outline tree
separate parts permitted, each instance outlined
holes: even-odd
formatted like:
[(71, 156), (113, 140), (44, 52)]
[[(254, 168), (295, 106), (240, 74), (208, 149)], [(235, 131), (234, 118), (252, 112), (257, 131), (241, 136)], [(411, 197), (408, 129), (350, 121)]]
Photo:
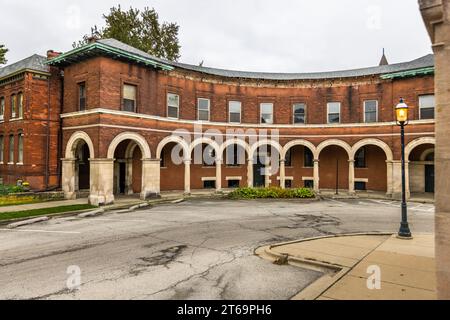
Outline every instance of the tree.
[(0, 45), (0, 65), (8, 63), (7, 62), (6, 58), (6, 54), (9, 50), (4, 46), (6, 45)]
[(179, 26), (175, 23), (164, 22), (160, 24), (158, 13), (152, 8), (145, 7), (143, 11), (130, 7), (129, 11), (123, 11), (120, 6), (111, 8), (109, 14), (103, 15), (106, 25), (103, 29), (99, 30), (97, 26), (91, 27), (91, 35), (85, 35), (80, 42), (72, 44), (74, 48), (87, 44), (92, 37), (101, 38), (113, 38), (157, 57), (175, 61), (179, 59), (180, 55), (180, 48), (178, 36)]

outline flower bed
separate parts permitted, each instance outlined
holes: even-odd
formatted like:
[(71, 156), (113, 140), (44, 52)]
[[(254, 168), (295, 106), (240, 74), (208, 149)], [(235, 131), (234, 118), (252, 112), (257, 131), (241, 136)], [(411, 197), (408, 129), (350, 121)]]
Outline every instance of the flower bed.
[(272, 187), (268, 188), (239, 188), (233, 191), (228, 196), (233, 199), (286, 199), (301, 198), (306, 199), (315, 198), (314, 192), (310, 189), (306, 188), (288, 189), (284, 189), (276, 187)]

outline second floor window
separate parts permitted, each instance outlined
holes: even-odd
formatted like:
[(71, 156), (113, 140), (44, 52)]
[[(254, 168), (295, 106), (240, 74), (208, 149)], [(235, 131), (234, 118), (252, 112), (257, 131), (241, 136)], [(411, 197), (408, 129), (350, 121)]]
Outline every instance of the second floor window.
[(172, 118), (178, 119), (179, 117), (179, 96), (175, 94), (169, 93), (167, 96), (167, 102), (168, 106), (167, 113), (167, 117)]
[(376, 100), (367, 100), (369, 101), (364, 101), (364, 122), (367, 123), (377, 122), (378, 120), (378, 101)]
[(86, 87), (85, 83), (80, 83), (78, 86), (78, 103), (79, 111), (85, 111), (86, 109)]
[(0, 163), (3, 163), (4, 161), (4, 137), (2, 136), (0, 136)]
[(293, 120), (294, 124), (305, 124), (306, 122), (306, 116), (305, 118), (306, 112), (306, 108), (305, 104), (301, 103), (297, 103), (299, 104), (294, 104), (293, 109), (293, 114), (294, 118)]
[(1, 97), (0, 100), (0, 121), (4, 119), (5, 104), (5, 100), (4, 97)]
[(336, 123), (340, 123), (340, 112), (341, 104), (338, 102), (331, 102), (327, 104), (328, 114), (328, 123), (331, 124)]
[(260, 107), (261, 111), (261, 124), (273, 124), (273, 104), (271, 103), (261, 103)]
[(10, 135), (9, 138), (9, 157), (8, 162), (10, 163), (14, 163), (14, 135)]
[(435, 105), (435, 99), (434, 95), (424, 95), (419, 97), (419, 98), (420, 119), (434, 119)]
[(235, 101), (230, 101), (229, 104), (229, 122), (232, 123), (241, 123), (241, 102)]
[(16, 116), (16, 95), (12, 95), (11, 98), (10, 109), (11, 107), (11, 118), (15, 118)]
[(203, 121), (209, 121), (210, 119), (210, 101), (209, 99), (205, 99), (201, 98), (199, 99), (198, 100), (198, 120)]
[(17, 102), (17, 114), (18, 112), (17, 116), (20, 118), (24, 117), (23, 116), (23, 94), (21, 93), (19, 93), (17, 97), (18, 101)]
[(137, 87), (134, 85), (124, 84), (123, 87), (123, 111), (134, 112), (136, 112), (137, 90)]
[(18, 136), (18, 163), (23, 164), (23, 147), (24, 149), (23, 141), (24, 143), (23, 138), (24, 137), (23, 133), (20, 133)]

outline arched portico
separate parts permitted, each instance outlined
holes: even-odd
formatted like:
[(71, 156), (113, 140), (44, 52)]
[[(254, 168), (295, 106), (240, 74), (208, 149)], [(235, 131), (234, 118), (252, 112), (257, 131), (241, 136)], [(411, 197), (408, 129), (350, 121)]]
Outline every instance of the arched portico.
[(318, 180), (318, 170), (313, 170), (317, 163), (313, 162), (316, 151), (315, 145), (308, 141), (301, 139), (297, 139), (289, 142), (283, 147), (281, 155), (280, 166), (280, 186), (285, 189), (287, 179), (290, 179), (290, 186), (306, 187), (313, 187), (317, 192)]
[(435, 137), (422, 137), (412, 141), (405, 146), (405, 158), (406, 160), (405, 169), (407, 173), (406, 178), (407, 195), (414, 194), (426, 194), (431, 195), (434, 193), (435, 175), (434, 177), (435, 168), (434, 163), (435, 141)]

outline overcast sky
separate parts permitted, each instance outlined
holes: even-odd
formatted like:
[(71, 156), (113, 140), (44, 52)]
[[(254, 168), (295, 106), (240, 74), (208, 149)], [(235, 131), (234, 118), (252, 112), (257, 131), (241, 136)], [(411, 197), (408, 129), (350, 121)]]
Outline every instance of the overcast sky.
[(35, 53), (44, 54), (49, 49), (64, 51), (71, 50), (73, 41), (78, 40), (94, 25), (103, 26), (102, 14), (109, 12), (109, 8), (120, 3), (124, 9), (132, 5), (137, 8), (154, 7), (162, 20), (177, 22), (180, 26), (181, 62), (197, 64), (204, 59), (204, 66), (252, 71), (303, 72), (336, 70), (377, 65), (384, 46), (390, 63), (408, 61), (432, 52), (431, 45), (419, 13), (417, 0), (228, 0), (152, 0), (115, 1), (105, 0), (0, 0), (2, 4), (0, 15), (0, 44), (4, 43), (10, 50), (7, 56), (9, 64)]

